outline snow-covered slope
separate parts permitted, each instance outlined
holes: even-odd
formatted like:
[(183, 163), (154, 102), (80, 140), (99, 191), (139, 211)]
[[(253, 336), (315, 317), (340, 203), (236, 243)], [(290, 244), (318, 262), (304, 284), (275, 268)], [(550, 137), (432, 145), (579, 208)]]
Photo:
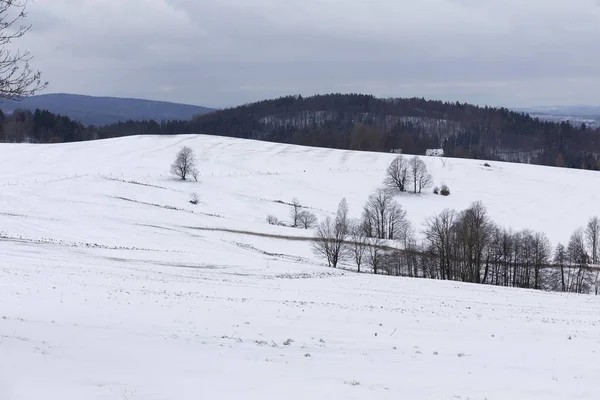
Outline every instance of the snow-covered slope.
[[(327, 269), (312, 254), (307, 240), (312, 232), (265, 224), (268, 213), (286, 220), (289, 208), (281, 203), (296, 197), (321, 217), (333, 213), (341, 197), (347, 197), (352, 215), (357, 216), (366, 197), (378, 186), (393, 155), (326, 150), (206, 136), (136, 137), (63, 145), (0, 145), (0, 291), (0, 399), (187, 399), (210, 398), (409, 398), (413, 399), (596, 398), (600, 343), (600, 301), (594, 297), (556, 294), (444, 282), (361, 275)], [(507, 226), (545, 231), (553, 241), (563, 241), (599, 209), (600, 175), (591, 172), (498, 163), (423, 157), (438, 183), (448, 183), (453, 193), (447, 198), (427, 193), (420, 196), (405, 195), (398, 197), (416, 227), (428, 216), (447, 207), (461, 209), (481, 199), (494, 220)], [(201, 173), (200, 182), (176, 182), (167, 173), (175, 154), (183, 145), (191, 147), (198, 156)], [(197, 192), (201, 203), (195, 206), (188, 203), (191, 192)]]

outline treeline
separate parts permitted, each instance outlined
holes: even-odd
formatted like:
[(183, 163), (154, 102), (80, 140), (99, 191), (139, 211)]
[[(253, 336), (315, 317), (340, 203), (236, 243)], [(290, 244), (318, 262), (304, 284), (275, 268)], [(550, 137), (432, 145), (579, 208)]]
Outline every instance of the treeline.
[(424, 154), (427, 148), (443, 148), (447, 156), (482, 159), (501, 160), (590, 169), (600, 169), (600, 130), (588, 130), (585, 126), (575, 127), (566, 122), (560, 123), (544, 122), (521, 113), (512, 112), (504, 108), (480, 107), (467, 104), (433, 101), (418, 98), (396, 99), (381, 99), (366, 95), (354, 94), (332, 94), (312, 97), (291, 96), (260, 102), (197, 117), (193, 122), (197, 132), (216, 134), (226, 132), (232, 136), (323, 147), (377, 151), (399, 151), (410, 154)]
[(160, 123), (153, 121), (130, 121), (113, 125), (99, 127), (94, 125), (86, 126), (68, 117), (38, 109), (33, 111), (18, 109), (11, 113), (5, 113), (0, 110), (0, 142), (17, 143), (51, 143), (74, 142), (144, 134), (168, 134), (189, 133), (189, 121), (165, 121)]
[(422, 232), (424, 239), (418, 241), (416, 231), (406, 219), (406, 211), (381, 189), (369, 198), (359, 219), (347, 219), (347, 203), (343, 199), (335, 219), (329, 218), (318, 225), (314, 246), (316, 253), (323, 257), (330, 267), (353, 266), (360, 272), (368, 271), (377, 274), (447, 280), (502, 286), (566, 292), (600, 294), (600, 269), (597, 263), (598, 238), (600, 233), (599, 219), (593, 216), (585, 229), (579, 229), (573, 233), (567, 245), (559, 244), (553, 249), (545, 233), (526, 230), (516, 232), (499, 226), (490, 219), (482, 202), (473, 203), (468, 209), (459, 212), (447, 209), (425, 221)]
[(516, 232), (502, 227), (491, 220), (484, 205), (477, 201), (464, 211), (447, 209), (425, 220), (420, 235), (406, 218), (406, 212), (397, 201), (396, 194), (401, 192), (399, 187), (390, 182), (389, 178), (396, 170), (393, 162), (386, 175), (386, 187), (379, 189), (370, 195), (363, 208), (360, 218), (350, 220), (346, 201), (342, 199), (335, 218), (328, 218), (318, 225), (313, 246), (316, 253), (322, 257), (331, 268), (343, 265), (352, 266), (360, 272), (368, 271), (379, 274), (447, 280), (503, 286), (569, 292), (598, 294), (600, 290), (600, 220), (596, 217), (591, 218), (586, 227), (575, 231), (566, 245), (560, 243), (553, 249), (545, 233), (526, 230)]
[(410, 154), (424, 154), (428, 148), (443, 148), (446, 156), (455, 157), (499, 160), (565, 167), (600, 170), (600, 130), (593, 130), (583, 126), (575, 127), (566, 122), (559, 123), (547, 122), (503, 108), (482, 107), (466, 104), (426, 100), (421, 98), (382, 99), (360, 94), (331, 94), (308, 97), (290, 96), (245, 105), (195, 117), (192, 121), (168, 121), (160, 123), (149, 121), (119, 123), (99, 129), (102, 137), (149, 133), (198, 133), (264, 140), (276, 142), (333, 148), (375, 151), (397, 151)]
[(34, 112), (26, 110), (17, 110), (10, 114), (5, 114), (0, 109), (0, 142), (19, 143), (23, 142), (36, 143), (48, 143), (71, 142), (90, 140), (97, 138), (97, 133), (94, 127), (84, 127), (82, 124), (67, 117), (36, 109)]
[[(99, 127), (79, 127), (63, 134), (52, 123), (52, 119), (65, 119), (57, 116), (37, 118), (51, 134), (44, 134), (21, 121), (18, 129), (13, 129), (4, 141), (21, 141), (25, 137), (32, 141), (71, 141), (144, 134), (209, 134), (331, 148), (424, 154), (426, 149), (443, 148), (446, 156), (468, 158), (511, 161), (563, 167), (600, 170), (600, 129), (592, 130), (583, 125), (576, 128), (567, 122), (558, 123), (548, 122), (503, 108), (482, 107), (466, 104), (426, 100), (421, 98), (382, 99), (360, 94), (331, 94), (307, 97), (291, 96), (244, 105), (198, 116), (189, 121), (130, 121)], [(48, 112), (14, 112), (22, 116), (19, 120), (31, 120), (35, 114)]]

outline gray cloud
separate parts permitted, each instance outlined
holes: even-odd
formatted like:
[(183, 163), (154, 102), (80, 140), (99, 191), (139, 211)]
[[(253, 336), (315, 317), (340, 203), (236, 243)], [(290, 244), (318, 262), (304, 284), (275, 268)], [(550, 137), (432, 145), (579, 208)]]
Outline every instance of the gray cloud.
[(507, 106), (587, 103), (600, 105), (600, 54), (597, 50), (600, 33), (600, 5), (598, 0), (432, 0), (406, 1), (369, 0), (71, 0), (31, 0), (28, 14), (34, 29), (16, 45), (28, 47), (35, 54), (34, 67), (41, 69), (51, 85), (48, 91), (143, 97), (213, 106), (232, 105), (291, 93), (362, 92), (383, 96), (416, 96)]

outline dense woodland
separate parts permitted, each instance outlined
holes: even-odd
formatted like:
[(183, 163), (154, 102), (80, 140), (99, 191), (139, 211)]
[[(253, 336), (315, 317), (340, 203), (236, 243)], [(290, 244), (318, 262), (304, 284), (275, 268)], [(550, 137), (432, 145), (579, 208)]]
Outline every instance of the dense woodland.
[(49, 143), (72, 142), (96, 139), (98, 137), (96, 128), (90, 127), (85, 128), (82, 124), (67, 117), (53, 114), (47, 111), (42, 111), (38, 109), (33, 112), (26, 110), (18, 110), (9, 114), (0, 111), (0, 142), (19, 143), (23, 142), (38, 143)]
[(560, 123), (544, 122), (524, 114), (512, 112), (504, 108), (481, 107), (465, 104), (426, 100), (419, 98), (395, 99), (380, 99), (369, 95), (351, 94), (333, 94), (308, 97), (291, 96), (249, 104), (198, 116), (190, 121), (129, 121), (101, 127), (85, 127), (65, 117), (55, 116), (47, 112), (37, 110), (33, 113), (18, 111), (11, 115), (2, 115), (2, 129), (1, 140), (13, 142), (18, 141), (47, 142), (73, 141), (141, 134), (161, 134), (200, 133), (333, 148), (423, 154), (427, 148), (443, 148), (447, 156), (454, 157), (500, 160), (587, 169), (600, 170), (600, 129), (592, 130), (585, 126), (575, 127), (566, 122)]
[(37, 109), (33, 112), (26, 110), (18, 109), (11, 113), (5, 113), (0, 110), (0, 142), (17, 143), (55, 143), (84, 141), (139, 134), (155, 134), (166, 133), (170, 134), (187, 133), (189, 121), (171, 121), (160, 124), (154, 121), (131, 121), (107, 127), (86, 126), (66, 116), (57, 115), (48, 111)]

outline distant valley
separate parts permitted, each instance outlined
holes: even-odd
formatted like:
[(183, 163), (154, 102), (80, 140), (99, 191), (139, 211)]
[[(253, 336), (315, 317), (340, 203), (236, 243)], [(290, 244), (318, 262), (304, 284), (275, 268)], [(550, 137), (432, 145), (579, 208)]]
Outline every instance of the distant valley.
[(515, 109), (513, 111), (523, 112), (541, 120), (560, 123), (561, 122), (568, 122), (575, 126), (580, 126), (583, 124), (590, 128), (600, 128), (600, 106), (583, 106), (546, 106), (529, 108)]
[(11, 113), (18, 109), (24, 109), (32, 111), (36, 109), (47, 110), (55, 114), (63, 115), (80, 122), (85, 125), (94, 125), (99, 126), (132, 120), (153, 120), (157, 121), (168, 120), (191, 120), (194, 116), (205, 114), (214, 110), (199, 106), (148, 100), (110, 97), (97, 97), (84, 95), (66, 94), (47, 94), (26, 98), (20, 102), (14, 101), (5, 101), (0, 104), (0, 109), (5, 113)]

